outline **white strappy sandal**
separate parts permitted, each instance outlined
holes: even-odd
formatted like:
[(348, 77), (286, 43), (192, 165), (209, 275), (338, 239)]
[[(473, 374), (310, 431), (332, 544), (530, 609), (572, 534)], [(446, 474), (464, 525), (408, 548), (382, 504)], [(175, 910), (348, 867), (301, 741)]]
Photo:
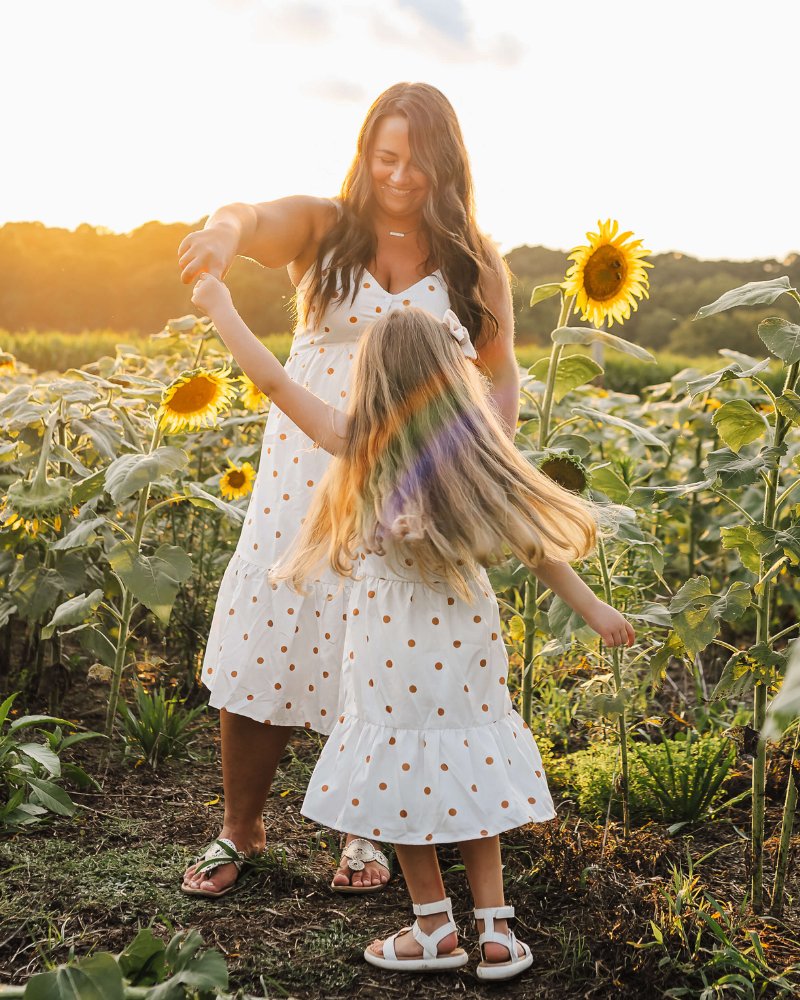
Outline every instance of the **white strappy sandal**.
[(231, 863), (235, 865), (237, 870), (237, 879), (231, 884), (225, 888), (217, 891), (189, 887), (185, 883), (181, 885), (181, 891), (186, 894), (211, 898), (216, 898), (229, 894), (239, 883), (239, 878), (243, 870), (252, 860), (243, 852), (238, 850), (232, 840), (220, 837), (214, 840), (199, 860), (195, 863), (197, 872), (203, 872), (208, 878), (218, 868), (225, 864)]
[[(473, 912), (476, 920), (484, 920), (484, 932), (480, 934), (479, 941), (482, 960), (475, 970), (478, 978), (484, 980), (503, 980), (512, 978), (531, 966), (533, 962), (532, 952), (528, 945), (523, 942), (517, 942), (516, 935), (511, 931), (504, 933), (496, 931), (494, 927), (494, 919), (512, 919), (515, 915), (514, 907), (510, 906), (477, 908)], [(483, 945), (488, 942), (497, 943), (508, 949), (510, 958), (507, 962), (487, 962)], [(517, 956), (517, 943), (523, 948), (523, 956)]]
[[(384, 854), (373, 846), (368, 840), (361, 838), (354, 838), (341, 853), (341, 857), (346, 860), (350, 875), (356, 871), (362, 871), (367, 863), (374, 861), (386, 868), (391, 879), (391, 868), (388, 860)], [(389, 880), (385, 882), (367, 886), (338, 885), (331, 881), (330, 887), (334, 892), (356, 894), (374, 892), (384, 890)]]
[[(416, 916), (425, 916), (438, 913), (446, 913), (450, 920), (429, 935), (421, 930), (417, 921), (410, 927), (406, 927), (386, 938), (383, 942), (383, 956), (377, 955), (368, 948), (364, 952), (364, 957), (367, 962), (380, 968), (396, 971), (432, 972), (460, 968), (468, 962), (468, 955), (463, 949), (457, 948), (447, 954), (439, 955), (437, 949), (438, 943), (449, 934), (458, 931), (453, 918), (451, 901), (449, 897), (442, 900), (426, 904), (413, 904), (413, 910)], [(414, 958), (398, 958), (394, 945), (396, 938), (410, 932), (423, 949), (423, 956)]]

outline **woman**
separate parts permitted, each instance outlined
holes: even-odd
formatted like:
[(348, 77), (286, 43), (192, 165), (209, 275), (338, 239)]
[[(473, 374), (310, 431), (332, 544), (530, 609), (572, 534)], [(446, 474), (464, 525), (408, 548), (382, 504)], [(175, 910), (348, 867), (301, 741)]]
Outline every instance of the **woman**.
[[(369, 109), (358, 138), (356, 155), (337, 200), (298, 196), (260, 204), (224, 206), (209, 218), (203, 230), (188, 235), (178, 250), (182, 282), (191, 283), (204, 271), (222, 278), (238, 253), (271, 268), (285, 266), (297, 290), (298, 322), (286, 371), (327, 402), (341, 405), (347, 396), (355, 343), (370, 321), (390, 310), (416, 305), (440, 316), (451, 307), (467, 326), (509, 434), (513, 436), (519, 409), (519, 372), (513, 350), (513, 314), (507, 269), (497, 251), (476, 227), (470, 166), (455, 112), (443, 94), (431, 85), (400, 83), (386, 90)], [(258, 475), (237, 549), (222, 579), (201, 677), (211, 691), (210, 704), (220, 709), (225, 815), (219, 840), (205, 853), (206, 863), (187, 868), (182, 889), (188, 893), (215, 896), (231, 890), (245, 859), (266, 847), (262, 811), (279, 761), (295, 726), (329, 734), (337, 719), (345, 597), (335, 576), (322, 574), (303, 597), (285, 585), (269, 584), (268, 571), (296, 535), (330, 457), (273, 406), (267, 419)], [(338, 891), (361, 892), (381, 890), (389, 878), (388, 864), (375, 843), (349, 835), (331, 887)]]

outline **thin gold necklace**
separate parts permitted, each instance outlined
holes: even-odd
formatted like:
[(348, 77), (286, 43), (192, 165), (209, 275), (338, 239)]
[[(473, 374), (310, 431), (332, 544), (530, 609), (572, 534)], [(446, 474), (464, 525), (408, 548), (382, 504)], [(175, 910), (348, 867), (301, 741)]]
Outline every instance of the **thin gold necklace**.
[(395, 237), (404, 237), (418, 231), (419, 227), (417, 227), (414, 229), (403, 232), (397, 231), (388, 231), (388, 235)]

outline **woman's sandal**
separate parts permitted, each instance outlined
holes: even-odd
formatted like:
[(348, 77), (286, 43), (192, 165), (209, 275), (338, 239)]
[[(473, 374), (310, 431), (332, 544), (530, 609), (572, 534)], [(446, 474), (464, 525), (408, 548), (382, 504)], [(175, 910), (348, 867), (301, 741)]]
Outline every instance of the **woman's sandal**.
[[(347, 866), (351, 872), (362, 871), (367, 863), (374, 861), (386, 868), (391, 879), (391, 867), (385, 855), (374, 847), (367, 839), (355, 838), (341, 851), (341, 857), (347, 859)], [(385, 888), (389, 881), (369, 886), (337, 885), (332, 881), (330, 887), (335, 892), (352, 894), (376, 892)]]
[(250, 863), (250, 858), (243, 852), (238, 850), (229, 838), (219, 838), (214, 840), (196, 864), (196, 871), (203, 872), (207, 877), (224, 864), (233, 863), (237, 869), (237, 879), (230, 885), (218, 891), (188, 887), (185, 883), (181, 885), (181, 891), (186, 894), (211, 898), (217, 898), (225, 895), (232, 891), (239, 883), (242, 869)]
[[(514, 907), (510, 906), (477, 908), (473, 910), (475, 919), (484, 921), (484, 932), (480, 934), (479, 939), (482, 960), (475, 970), (478, 978), (484, 980), (503, 980), (512, 978), (531, 966), (533, 959), (531, 949), (523, 941), (518, 943), (513, 931), (499, 932), (494, 929), (494, 919), (512, 919), (515, 915)], [(508, 961), (496, 962), (487, 961), (483, 945), (488, 942), (497, 943), (508, 949), (510, 957)], [(523, 956), (517, 956), (517, 943), (523, 948)]]
[[(463, 949), (457, 948), (447, 954), (439, 955), (437, 949), (438, 943), (449, 934), (457, 932), (452, 912), (451, 898), (446, 898), (440, 901), (426, 904), (413, 904), (413, 910), (416, 916), (423, 916), (445, 912), (450, 920), (429, 935), (421, 930), (417, 921), (410, 927), (406, 927), (388, 937), (383, 941), (382, 956), (377, 955), (368, 948), (364, 952), (364, 957), (367, 962), (380, 968), (395, 971), (430, 972), (460, 968), (468, 962), (468, 955)], [(423, 956), (414, 958), (398, 958), (394, 946), (395, 939), (410, 932), (423, 949)]]

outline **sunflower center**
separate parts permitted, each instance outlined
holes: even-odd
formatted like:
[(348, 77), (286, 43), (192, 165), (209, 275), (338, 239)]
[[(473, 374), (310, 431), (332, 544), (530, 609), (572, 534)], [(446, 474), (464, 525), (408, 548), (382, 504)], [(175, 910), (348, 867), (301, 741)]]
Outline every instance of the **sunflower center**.
[(230, 486), (235, 489), (241, 488), (245, 484), (246, 480), (244, 473), (240, 470), (231, 470), (227, 475), (227, 481)]
[(169, 402), (169, 409), (175, 413), (184, 414), (191, 414), (201, 411), (215, 401), (218, 391), (217, 384), (203, 375), (194, 377), (189, 381), (175, 388)]
[(602, 302), (614, 298), (625, 281), (627, 274), (627, 267), (625, 255), (616, 247), (607, 244), (600, 247), (592, 253), (584, 267), (583, 283), (588, 296), (595, 301)]

